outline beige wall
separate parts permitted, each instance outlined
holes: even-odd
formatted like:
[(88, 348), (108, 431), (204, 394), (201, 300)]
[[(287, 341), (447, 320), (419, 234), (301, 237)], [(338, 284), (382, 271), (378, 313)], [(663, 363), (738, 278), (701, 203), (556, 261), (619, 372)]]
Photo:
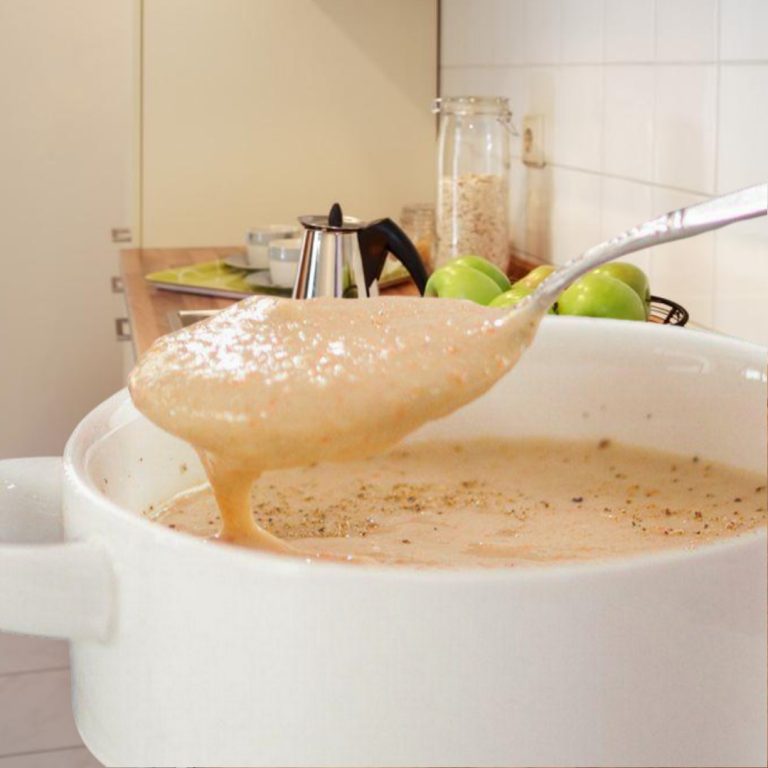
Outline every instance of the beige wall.
[(323, 212), (338, 198), (348, 213), (364, 217), (396, 216), (404, 202), (433, 200), (435, 122), (429, 110), (437, 82), (437, 0), (145, 0), (143, 27), (143, 147), (142, 202), (144, 246), (240, 243), (248, 225), (295, 220), (297, 214)]

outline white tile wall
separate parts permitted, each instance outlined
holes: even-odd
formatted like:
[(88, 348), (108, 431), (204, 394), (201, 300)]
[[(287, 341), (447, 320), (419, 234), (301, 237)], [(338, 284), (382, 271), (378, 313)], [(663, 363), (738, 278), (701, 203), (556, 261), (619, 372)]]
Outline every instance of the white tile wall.
[(718, 190), (723, 191), (756, 183), (766, 179), (768, 166), (768, 65), (723, 65), (720, 70), (719, 129), (717, 152), (718, 170)]
[(440, 35), (442, 64), (446, 66), (469, 66), (480, 64), (493, 63), (492, 53), (489, 47), (497, 14), (495, 5), (484, 10), (478, 8), (476, 0), (451, 0), (450, 7), (445, 7), (442, 17)]
[(550, 231), (551, 249), (551, 260), (557, 264), (562, 264), (576, 256), (590, 246), (600, 241), (601, 219), (601, 207), (599, 203), (601, 190), (600, 177), (595, 174), (588, 174), (564, 168), (554, 168), (552, 175), (552, 211)]
[(765, 61), (768, 35), (768, 4), (763, 0), (720, 0), (720, 58), (724, 61)]
[(765, 243), (768, 238), (768, 228), (763, 220), (742, 223), (715, 233), (716, 255), (714, 280), (719, 289), (714, 308), (713, 325), (724, 332), (738, 336), (744, 335), (742, 331), (745, 325), (755, 328), (762, 328), (765, 334), (767, 323), (765, 309), (768, 292), (768, 262)]
[(560, 0), (524, 0), (522, 21), (524, 26), (523, 52), (525, 63), (555, 63), (559, 61), (560, 53), (561, 7)]
[(560, 59), (562, 63), (598, 63), (602, 61), (604, 14), (604, 0), (562, 0), (561, 22), (562, 26)]
[(493, 22), (493, 29), (491, 37), (492, 55), (494, 62), (499, 65), (507, 65), (520, 64), (525, 60), (524, 45), (524, 13), (523, 0), (488, 0), (492, 7), (490, 15)]
[(605, 101), (604, 110), (604, 159), (603, 170), (608, 174), (650, 182), (653, 175), (654, 104), (655, 84), (653, 66), (608, 65), (603, 68)]
[[(518, 114), (537, 114), (545, 117), (543, 142), (546, 156), (552, 157), (553, 151), (553, 139), (556, 126), (555, 116), (556, 100), (560, 69), (556, 67), (540, 67), (533, 66), (525, 68), (526, 77), (525, 89), (520, 95), (521, 103), (525, 105)], [(512, 110), (517, 111), (512, 101)]]
[(654, 67), (656, 86), (654, 133), (654, 182), (667, 186), (710, 193), (714, 193), (716, 118), (716, 67), (712, 65), (658, 66)]
[[(682, 203), (768, 180), (768, 0), (442, 0), (442, 88), (444, 95), (473, 92), (509, 97), (519, 125), (524, 114), (542, 114), (545, 119), (546, 168), (530, 170), (521, 164), (519, 139), (514, 141), (510, 207), (513, 245), (518, 252), (558, 262), (602, 238)], [(708, 236), (633, 256), (631, 260), (648, 270), (653, 290), (686, 304), (696, 321), (768, 345), (768, 219), (739, 225)]]
[(717, 59), (717, 0), (656, 0), (656, 40), (655, 59), (661, 62), (693, 62), (698, 61), (711, 62)]
[(553, 139), (553, 155), (563, 165), (596, 171), (600, 171), (602, 154), (602, 130), (603, 79), (601, 66), (574, 66), (561, 68), (559, 72), (555, 97), (555, 119), (552, 127)]
[(605, 0), (605, 27), (604, 62), (650, 62), (654, 60), (654, 36), (655, 10), (653, 0)]

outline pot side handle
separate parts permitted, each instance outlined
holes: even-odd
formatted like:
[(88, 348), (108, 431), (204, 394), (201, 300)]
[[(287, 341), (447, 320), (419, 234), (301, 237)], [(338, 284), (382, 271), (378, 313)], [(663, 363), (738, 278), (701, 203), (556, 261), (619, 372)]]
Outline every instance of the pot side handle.
[(61, 499), (62, 462), (59, 457), (0, 460), (0, 630), (72, 639), (105, 639), (110, 624), (112, 584), (112, 570), (106, 549), (96, 542), (63, 542)]

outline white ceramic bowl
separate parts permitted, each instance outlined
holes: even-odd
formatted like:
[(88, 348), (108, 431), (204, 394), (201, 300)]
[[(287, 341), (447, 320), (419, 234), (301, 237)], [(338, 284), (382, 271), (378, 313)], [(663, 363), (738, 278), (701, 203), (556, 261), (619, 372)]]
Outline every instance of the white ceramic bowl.
[(303, 242), (301, 238), (289, 238), (285, 239), (277, 239), (270, 242), (268, 250), (268, 258), (271, 282), (274, 286), (282, 288), (293, 288), (295, 281)]
[(292, 238), (299, 235), (301, 228), (295, 225), (264, 225), (251, 227), (246, 234), (246, 259), (250, 267), (257, 269), (267, 269), (269, 265), (268, 247), (271, 242), (277, 239)]
[[(326, 766), (761, 765), (766, 761), (766, 539), (764, 532), (700, 548), (609, 562), (513, 570), (433, 572), (303, 562), (211, 544), (170, 531), (140, 518), (137, 511), (203, 479), (193, 451), (139, 417), (122, 391), (87, 415), (70, 439), (63, 459), (22, 459), (0, 463), (0, 595), (1, 628), (71, 638), (74, 712), (83, 740), (108, 765)], [(603, 438), (678, 451), (765, 472), (766, 463), (766, 350), (740, 341), (693, 331), (637, 323), (550, 318), (518, 367), (483, 398), (414, 436), (531, 435)]]

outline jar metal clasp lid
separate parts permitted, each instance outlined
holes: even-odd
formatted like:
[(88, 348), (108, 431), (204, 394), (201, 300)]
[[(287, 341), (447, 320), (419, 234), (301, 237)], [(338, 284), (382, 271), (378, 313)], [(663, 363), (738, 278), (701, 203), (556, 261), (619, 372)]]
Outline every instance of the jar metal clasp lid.
[(449, 96), (436, 98), (433, 102), (432, 113), (437, 115), (450, 114), (484, 114), (488, 116), (495, 116), (499, 123), (504, 126), (511, 136), (520, 136), (519, 132), (512, 120), (513, 114), (509, 106), (509, 101), (507, 97), (483, 96)]

